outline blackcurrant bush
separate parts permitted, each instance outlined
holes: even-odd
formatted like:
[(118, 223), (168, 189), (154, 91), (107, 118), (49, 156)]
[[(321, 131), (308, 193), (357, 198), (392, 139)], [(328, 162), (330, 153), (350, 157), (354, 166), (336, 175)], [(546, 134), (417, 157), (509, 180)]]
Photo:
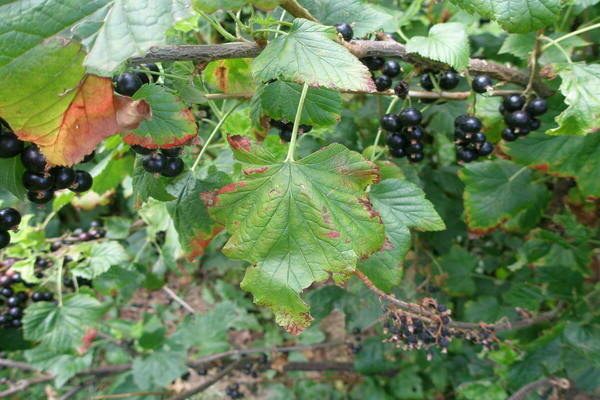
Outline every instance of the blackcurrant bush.
[(532, 100), (531, 100), (528, 105), (527, 104), (526, 111), (533, 117), (542, 115), (547, 112), (548, 108), (547, 101), (544, 99), (540, 98), (536, 98)]
[(419, 162), (423, 160), (424, 158), (424, 153), (422, 152), (415, 152), (417, 153), (412, 153), (408, 154), (408, 159), (412, 162)]
[(279, 136), (282, 141), (286, 142), (290, 142), (292, 137), (292, 130), (290, 129), (281, 129), (279, 132)]
[(380, 92), (388, 90), (392, 85), (392, 80), (389, 76), (385, 75), (381, 75), (375, 78), (374, 77), (374, 81), (377, 91), (381, 91)]
[(182, 148), (180, 147), (171, 147), (173, 148), (168, 148), (162, 149), (160, 150), (161, 154), (162, 154), (168, 157), (177, 157), (181, 154), (182, 150)]
[(439, 81), (440, 88), (441, 88), (445, 90), (451, 90), (457, 87), (459, 83), (460, 79), (460, 77), (456, 72), (450, 71), (445, 71), (445, 72), (441, 74)]
[(74, 172), (76, 175), (74, 183), (70, 186), (70, 190), (77, 193), (81, 193), (87, 191), (92, 188), (93, 182), (93, 178), (87, 171), (78, 170)]
[(0, 230), (8, 230), (15, 227), (19, 225), (21, 221), (21, 215), (16, 209), (12, 208), (2, 208), (0, 211)]
[(474, 161), (477, 157), (477, 155), (474, 151), (467, 149), (463, 148), (459, 148), (456, 155), (458, 160), (467, 163)]
[(533, 118), (532, 118), (530, 122), (529, 129), (532, 131), (538, 130), (541, 126), (541, 122), (539, 119)]
[(385, 60), (381, 57), (373, 56), (369, 56), (361, 59), (360, 60), (369, 70), (374, 71), (378, 70), (382, 68), (385, 62)]
[(424, 138), (425, 134), (424, 130), (419, 126), (414, 126), (405, 130), (404, 133), (407, 139), (416, 141), (420, 141)]
[[(143, 84), (148, 84), (157, 80), (159, 76), (152, 74), (148, 73), (141, 69), (137, 70), (137, 74)], [(156, 64), (141, 64), (140, 67), (153, 72), (157, 73), (161, 72)]]
[(400, 112), (399, 116), (401, 123), (405, 126), (415, 126), (419, 125), (422, 121), (422, 115), (420, 111), (414, 108), (406, 108)]
[(484, 133), (482, 132), (478, 132), (471, 135), (470, 141), (474, 143), (482, 143), (486, 141), (486, 137)]
[(138, 145), (132, 145), (131, 148), (135, 153), (142, 155), (147, 155), (151, 154), (154, 150)]
[(387, 141), (387, 145), (391, 148), (396, 148), (394, 149), (402, 148), (405, 144), (406, 143), (405, 139), (401, 136), (397, 134), (393, 134), (388, 136)]
[(54, 191), (50, 190), (44, 190), (40, 191), (28, 191), (27, 196), (28, 200), (34, 203), (39, 204), (43, 204), (47, 203), (53, 199), (54, 195)]
[(130, 72), (125, 72), (116, 77), (116, 84), (115, 91), (119, 94), (125, 96), (132, 96), (142, 85), (142, 81), (138, 75), (138, 74)]
[(342, 36), (345, 41), (349, 41), (352, 40), (353, 34), (353, 30), (350, 24), (346, 23), (339, 23), (341, 24), (336, 24), (335, 27), (338, 33)]
[(27, 170), (38, 173), (43, 173), (45, 169), (46, 165), (46, 159), (37, 146), (29, 146), (22, 151), (21, 155), (21, 159), (23, 164)]
[(402, 125), (398, 116), (394, 114), (386, 114), (381, 118), (380, 123), (381, 127), (387, 131), (392, 132), (399, 132), (402, 127)]
[(476, 133), (480, 131), (482, 127), (482, 123), (481, 122), (478, 118), (470, 116), (468, 116), (468, 117), (461, 120), (459, 125), (458, 128), (467, 133)]
[(518, 138), (518, 134), (513, 131), (512, 129), (508, 128), (504, 128), (504, 129), (501, 134), (502, 139), (509, 142), (514, 141)]
[(10, 234), (5, 230), (0, 230), (0, 249), (5, 248), (10, 242)]
[(11, 158), (16, 156), (21, 153), (24, 147), (24, 143), (18, 139), (15, 135), (10, 133), (0, 135), (0, 158)]
[(86, 163), (92, 161), (95, 157), (95, 151), (90, 152), (92, 153), (87, 154), (81, 162), (82, 163)]
[(408, 144), (405, 149), (408, 154), (422, 153), (423, 151), (423, 146), (421, 143), (417, 142), (413, 142), (409, 144)]
[(178, 176), (182, 172), (184, 168), (184, 164), (181, 158), (177, 157), (169, 157), (160, 173), (166, 177), (174, 177)]
[(394, 92), (399, 99), (404, 99), (408, 96), (409, 92), (409, 86), (407, 82), (405, 81), (400, 81), (394, 88)]
[(472, 88), (476, 93), (480, 93), (481, 94), (486, 93), (488, 89), (492, 87), (492, 81), (490, 77), (486, 75), (479, 75), (474, 78), (472, 82)]
[(489, 142), (485, 141), (479, 145), (477, 149), (477, 152), (479, 156), (486, 156), (490, 155), (493, 151), (494, 150), (494, 146)]
[(509, 127), (514, 128), (528, 128), (530, 123), (530, 118), (528, 113), (524, 111), (519, 110), (513, 112), (505, 117), (505, 121)]
[(389, 60), (384, 63), (382, 71), (383, 74), (388, 76), (391, 78), (393, 78), (399, 75), (401, 71), (401, 68), (398, 62), (394, 60)]
[(52, 188), (54, 184), (54, 180), (51, 175), (43, 173), (36, 173), (29, 171), (25, 171), (22, 177), (22, 182), (26, 189), (31, 191), (42, 190), (48, 190)]
[(58, 166), (51, 169), (50, 171), (51, 175), (54, 179), (54, 185), (55, 189), (65, 189), (70, 187), (74, 182), (76, 178), (75, 170), (71, 168)]
[(429, 72), (426, 72), (421, 75), (420, 80), (420, 84), (422, 88), (428, 91), (432, 91), (435, 87), (432, 80), (431, 76)]
[(505, 97), (502, 104), (503, 104), (505, 110), (509, 112), (518, 111), (516, 110), (521, 110), (525, 104), (526, 100), (527, 99), (523, 96), (516, 94), (512, 94)]
[(389, 148), (390, 155), (395, 158), (401, 158), (406, 156), (406, 153), (404, 149), (402, 148)]
[(144, 170), (150, 173), (160, 173), (165, 166), (167, 159), (164, 155), (155, 155), (151, 156), (145, 158), (142, 163)]

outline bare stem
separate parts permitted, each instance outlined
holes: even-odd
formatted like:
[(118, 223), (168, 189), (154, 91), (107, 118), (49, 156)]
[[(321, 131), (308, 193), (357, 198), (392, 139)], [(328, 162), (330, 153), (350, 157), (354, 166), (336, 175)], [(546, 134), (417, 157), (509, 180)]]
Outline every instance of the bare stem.
[(308, 83), (304, 83), (299, 102), (293, 126), (292, 135), (288, 150), (287, 156), (284, 162), (294, 162), (294, 155), (297, 138), (297, 135), (300, 123), (302, 113), (308, 89)]

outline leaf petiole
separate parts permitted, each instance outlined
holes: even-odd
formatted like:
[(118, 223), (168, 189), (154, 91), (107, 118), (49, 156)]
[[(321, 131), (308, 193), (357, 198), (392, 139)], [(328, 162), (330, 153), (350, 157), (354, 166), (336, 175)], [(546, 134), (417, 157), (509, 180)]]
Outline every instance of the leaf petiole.
[(292, 136), (290, 142), (287, 155), (285, 162), (294, 162), (294, 152), (297, 139), (297, 135), (300, 123), (302, 113), (308, 89), (308, 83), (305, 82), (302, 91), (299, 102), (298, 107), (295, 118), (292, 132)]

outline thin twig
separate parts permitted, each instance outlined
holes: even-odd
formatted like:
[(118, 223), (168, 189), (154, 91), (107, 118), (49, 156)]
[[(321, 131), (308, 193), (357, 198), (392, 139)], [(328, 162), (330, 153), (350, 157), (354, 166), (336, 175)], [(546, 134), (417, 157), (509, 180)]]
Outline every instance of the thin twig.
[(284, 10), (293, 16), (297, 18), (303, 18), (317, 23), (317, 20), (311, 13), (295, 0), (281, 0), (280, 5)]
[(225, 369), (208, 381), (183, 392), (179, 394), (173, 396), (168, 399), (170, 400), (183, 400), (191, 397), (197, 394), (202, 392), (226, 376), (235, 369), (244, 363), (245, 361), (243, 358), (232, 363), (228, 366)]
[(166, 293), (174, 300), (178, 303), (189, 312), (193, 314), (197, 313), (196, 312), (191, 306), (180, 297), (172, 290), (167, 286), (163, 286), (163, 291)]
[(511, 396), (507, 400), (522, 400), (526, 398), (529, 393), (545, 388), (549, 386), (554, 386), (559, 387), (562, 389), (567, 389), (570, 387), (570, 383), (567, 379), (550, 377), (548, 378), (542, 378), (536, 381), (530, 383), (524, 386)]
[(118, 399), (131, 397), (142, 396), (166, 396), (172, 393), (168, 392), (135, 392), (133, 393), (126, 393), (106, 395), (103, 395), (92, 397), (92, 400), (111, 399)]
[(72, 398), (78, 394), (81, 391), (90, 386), (95, 382), (96, 382), (96, 378), (92, 378), (87, 381), (80, 384), (76, 386), (69, 390), (69, 391), (59, 398), (59, 400), (68, 400)]

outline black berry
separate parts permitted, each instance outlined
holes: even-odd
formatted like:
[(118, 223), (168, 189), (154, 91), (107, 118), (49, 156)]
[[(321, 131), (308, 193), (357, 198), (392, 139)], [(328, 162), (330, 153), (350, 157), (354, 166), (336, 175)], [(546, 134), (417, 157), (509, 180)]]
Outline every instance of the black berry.
[(27, 196), (28, 200), (34, 203), (39, 204), (43, 204), (47, 203), (53, 199), (54, 195), (54, 191), (50, 190), (44, 190), (40, 191), (28, 191)]
[(503, 104), (505, 111), (510, 112), (514, 111), (521, 110), (525, 104), (526, 100), (527, 99), (523, 96), (517, 94), (513, 94), (505, 97), (502, 104)]
[(155, 155), (147, 157), (143, 160), (142, 165), (145, 170), (150, 173), (160, 173), (166, 165), (167, 158), (162, 155)]
[(472, 89), (477, 93), (478, 93), (482, 94), (487, 92), (488, 88), (492, 88), (492, 81), (490, 77), (486, 75), (480, 75), (476, 77), (475, 77), (472, 82)]
[(72, 168), (66, 167), (62, 167), (58, 166), (60, 167), (55, 167), (50, 170), (51, 175), (54, 179), (54, 185), (55, 189), (65, 189), (70, 187), (74, 182), (76, 178), (76, 173)]
[(388, 76), (391, 78), (393, 78), (399, 75), (401, 71), (401, 68), (398, 62), (394, 60), (389, 60), (384, 63), (382, 71), (383, 74)]
[(445, 90), (451, 90), (457, 87), (459, 83), (460, 79), (460, 77), (456, 72), (450, 71), (445, 71), (440, 77), (439, 82), (440, 88), (444, 89)]
[(420, 84), (422, 88), (428, 91), (429, 91), (433, 90), (435, 86), (434, 85), (429, 72), (426, 72), (421, 75), (420, 80)]
[(85, 192), (91, 188), (93, 184), (93, 178), (88, 172), (79, 170), (75, 171), (76, 175), (74, 183), (70, 186), (70, 190), (77, 193)]
[(405, 149), (406, 151), (409, 155), (417, 153), (422, 153), (423, 151), (423, 146), (421, 143), (417, 142), (413, 142), (409, 144), (408, 144)]
[(26, 169), (33, 172), (39, 173), (43, 173), (45, 169), (46, 165), (46, 159), (44, 155), (40, 152), (38, 146), (29, 146), (23, 150), (21, 154), (21, 158), (22, 162)]
[(54, 182), (51, 175), (40, 173), (36, 173), (29, 171), (25, 171), (22, 177), (22, 182), (26, 189), (31, 191), (42, 190), (48, 190), (53, 188)]
[(397, 134), (393, 134), (388, 136), (387, 141), (387, 145), (391, 148), (396, 148), (394, 149), (403, 148), (406, 142), (405, 139), (401, 136)]
[(407, 82), (405, 81), (400, 81), (394, 88), (394, 92), (400, 99), (404, 99), (408, 96), (409, 92), (409, 86)]
[(408, 159), (412, 162), (419, 162), (423, 160), (424, 158), (424, 153), (422, 152), (415, 152), (417, 153), (412, 153), (408, 154)]
[(362, 63), (370, 70), (373, 71), (378, 70), (382, 68), (385, 62), (385, 61), (382, 57), (372, 56), (368, 56), (370, 57), (365, 57), (361, 59)]
[(380, 123), (381, 127), (387, 131), (394, 132), (399, 132), (402, 127), (402, 125), (398, 116), (394, 114), (386, 114), (381, 118)]
[(353, 34), (353, 30), (351, 26), (347, 23), (339, 23), (341, 24), (336, 24), (335, 27), (338, 33), (342, 36), (345, 41), (349, 41), (352, 40)]
[(391, 156), (397, 158), (401, 158), (406, 156), (406, 153), (404, 149), (402, 148), (394, 148), (390, 147), (389, 150)]
[(477, 154), (473, 151), (468, 149), (463, 148), (459, 148), (457, 151), (457, 159), (466, 163), (472, 162), (473, 161), (477, 158)]
[(131, 148), (135, 153), (142, 155), (148, 155), (152, 153), (153, 151), (154, 150), (138, 145), (132, 145)]
[(184, 168), (184, 164), (181, 158), (177, 157), (169, 157), (160, 173), (166, 177), (174, 177), (178, 176), (182, 172)]
[(7, 230), (18, 226), (21, 221), (21, 215), (16, 209), (12, 208), (2, 208), (0, 211), (0, 230)]
[(24, 147), (24, 143), (18, 139), (14, 134), (8, 133), (9, 134), (4, 134), (0, 136), (0, 158), (11, 158), (16, 156), (21, 153)]
[(458, 128), (467, 133), (476, 133), (480, 131), (482, 127), (482, 123), (481, 122), (478, 118), (470, 116), (460, 120), (460, 122)]
[(399, 116), (401, 123), (405, 126), (415, 126), (420, 124), (422, 120), (422, 115), (420, 111), (414, 108), (406, 108), (400, 112)]
[(531, 100), (529, 104), (527, 105), (526, 110), (532, 117), (542, 115), (547, 112), (548, 108), (547, 101), (541, 98), (536, 98), (532, 100)]
[(505, 121), (509, 127), (514, 128), (528, 128), (530, 123), (530, 118), (528, 113), (524, 111), (519, 110), (513, 112), (505, 117)]
[(538, 130), (541, 126), (541, 122), (539, 119), (533, 118), (532, 118), (530, 122), (529, 129), (532, 131)]
[(423, 129), (419, 126), (414, 126), (405, 130), (404, 133), (407, 139), (412, 140), (419, 141), (423, 139), (425, 135), (425, 133)]
[(502, 139), (509, 142), (514, 141), (518, 138), (518, 134), (515, 133), (512, 129), (508, 128), (504, 128), (504, 129), (501, 134)]
[[(157, 80), (159, 78), (153, 74), (148, 73), (140, 69), (141, 70), (138, 70), (137, 74), (143, 84), (148, 84)], [(139, 66), (145, 69), (157, 73), (161, 72), (156, 64), (142, 64)]]
[(380, 75), (374, 79), (374, 82), (377, 89), (377, 91), (385, 91), (392, 87), (392, 80), (389, 76), (385, 75)]
[(471, 142), (476, 143), (482, 143), (486, 141), (486, 137), (484, 133), (482, 132), (477, 132), (471, 136)]
[(0, 230), (0, 249), (3, 248), (5, 248), (10, 242), (10, 234), (5, 230)]
[(126, 72), (119, 75), (115, 80), (116, 84), (115, 91), (119, 94), (126, 96), (132, 96), (142, 85), (142, 81), (137, 73)]
[(180, 147), (171, 147), (173, 148), (168, 148), (162, 149), (160, 150), (161, 154), (162, 154), (168, 157), (176, 157), (180, 155), (182, 151), (182, 148)]
[(486, 141), (485, 141), (478, 146), (477, 151), (478, 155), (481, 156), (486, 156), (490, 155), (493, 151), (494, 147), (490, 142)]

